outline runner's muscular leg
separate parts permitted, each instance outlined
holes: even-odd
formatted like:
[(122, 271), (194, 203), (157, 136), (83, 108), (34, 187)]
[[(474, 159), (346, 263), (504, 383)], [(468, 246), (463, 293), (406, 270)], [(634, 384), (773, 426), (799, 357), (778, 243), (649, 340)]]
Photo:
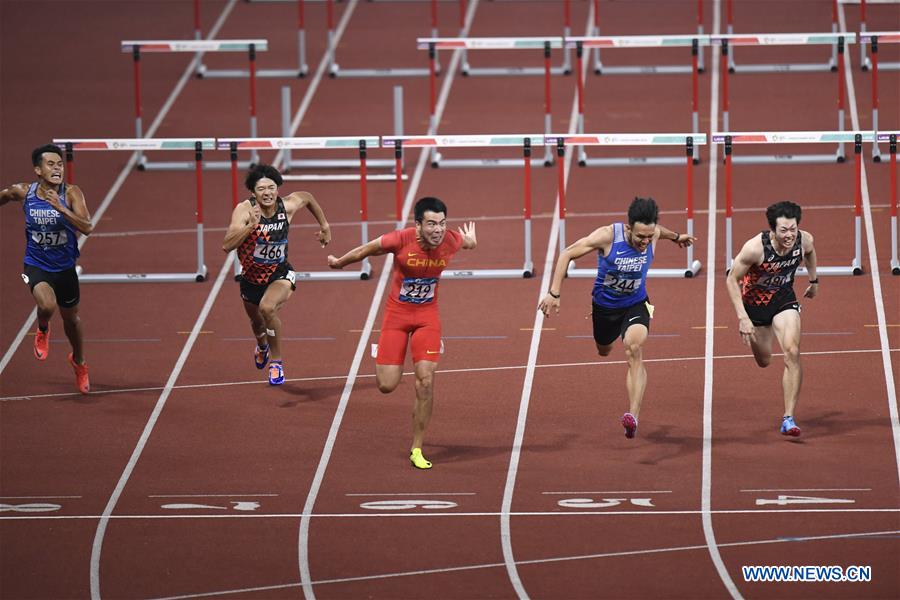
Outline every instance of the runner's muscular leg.
[(266, 333), (265, 323), (259, 310), (259, 306), (245, 300), (243, 303), (245, 311), (250, 319), (253, 333), (257, 341), (257, 345), (261, 347), (268, 344), (268, 339)]
[(646, 385), (646, 370), (642, 358), (642, 348), (647, 339), (649, 333), (647, 327), (642, 324), (636, 324), (627, 328), (624, 337), (624, 344), (628, 365), (628, 370), (626, 378), (626, 385), (629, 401), (629, 412), (636, 417), (638, 417)]
[(757, 364), (763, 368), (768, 367), (771, 361), (772, 353), (772, 341), (773, 339), (772, 326), (755, 326), (754, 331), (755, 341), (750, 341), (750, 346)]
[(72, 347), (73, 353), (73, 360), (78, 364), (84, 364), (85, 361), (83, 353), (83, 332), (80, 318), (78, 312), (78, 305), (70, 308), (60, 307), (60, 312), (63, 322), (65, 333)]
[(55, 292), (52, 286), (44, 280), (33, 287), (32, 293), (36, 303), (38, 325), (45, 330), (49, 326), (49, 322), (57, 307), (57, 300)]
[(280, 279), (273, 282), (269, 285), (260, 302), (259, 312), (264, 322), (270, 348), (270, 360), (281, 360), (282, 356), (280, 347), (281, 325), (279, 314), (280, 309), (293, 293), (290, 282), (284, 279)]
[(413, 435), (411, 449), (423, 447), (424, 435), (432, 414), (434, 385), (434, 375), (438, 362), (422, 360), (415, 363), (415, 377), (416, 399), (413, 410)]
[(802, 369), (800, 357), (801, 322), (800, 313), (795, 310), (785, 310), (775, 315), (773, 322), (774, 333), (783, 351), (785, 368), (783, 375), (784, 405), (784, 415), (793, 415), (799, 395), (802, 383)]

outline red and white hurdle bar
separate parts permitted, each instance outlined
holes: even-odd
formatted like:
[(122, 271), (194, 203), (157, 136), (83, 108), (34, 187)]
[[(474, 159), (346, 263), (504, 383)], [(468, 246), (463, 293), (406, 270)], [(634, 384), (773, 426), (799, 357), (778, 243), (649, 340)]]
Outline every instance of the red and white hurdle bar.
[[(604, 66), (601, 60), (601, 46), (595, 46), (593, 54), (594, 58), (593, 67), (594, 73), (598, 75), (667, 74), (689, 73), (693, 71), (704, 72), (704, 60), (702, 50), (699, 55), (697, 64), (686, 65), (652, 65)], [(704, 37), (703, 16), (703, 0), (696, 0), (696, 24), (697, 28), (696, 37)], [(594, 20), (591, 37), (600, 38), (600, 19), (599, 0), (593, 0), (593, 12)]]
[[(710, 43), (721, 47), (722, 79), (722, 101), (723, 127), (726, 131), (730, 129), (730, 110), (729, 101), (728, 70), (725, 66), (729, 59), (729, 50), (732, 46), (811, 45), (837, 44), (837, 71), (836, 75), (838, 92), (837, 113), (838, 131), (844, 131), (845, 98), (844, 79), (843, 73), (845, 44), (856, 42), (856, 33), (827, 34), (811, 33), (790, 33), (780, 34), (710, 35)], [(843, 143), (839, 143), (834, 154), (810, 154), (776, 155), (736, 157), (734, 162), (765, 163), (797, 162), (802, 163), (843, 162), (845, 158)]]
[[(693, 166), (694, 146), (707, 144), (706, 134), (661, 133), (639, 134), (564, 134), (545, 137), (545, 142), (556, 147), (557, 154), (559, 213), (559, 251), (562, 252), (566, 247), (565, 155), (566, 147), (597, 146), (682, 146), (685, 150), (685, 157), (682, 161), (686, 168), (686, 232), (692, 236), (694, 230), (693, 175)], [(697, 274), (701, 268), (701, 262), (693, 259), (693, 246), (686, 248), (686, 265), (684, 269), (672, 268), (649, 269), (648, 275), (652, 277), (681, 277), (690, 278)], [(567, 277), (596, 277), (597, 268), (577, 269), (572, 261), (567, 268)]]
[[(698, 60), (699, 48), (708, 44), (709, 36), (620, 36), (574, 37), (565, 40), (565, 46), (576, 48), (576, 82), (578, 106), (577, 129), (579, 134), (584, 134), (584, 89), (585, 83), (581, 75), (583, 71), (582, 64), (585, 48), (636, 48), (691, 47), (692, 61), (691, 69), (692, 79), (692, 130), (695, 140), (699, 138), (699, 119), (698, 112), (699, 100), (698, 81), (699, 65)], [(588, 158), (583, 146), (578, 148), (578, 166), (622, 166), (654, 164), (659, 165), (680, 165), (684, 161), (679, 157), (654, 157)], [(699, 162), (699, 148), (696, 142), (693, 147), (692, 161)]]
[[(835, 71), (839, 70), (837, 40), (832, 38), (830, 44), (832, 49), (829, 61), (822, 63), (791, 63), (769, 64), (736, 64), (734, 60), (734, 52), (728, 57), (727, 69), (723, 68), (723, 74), (726, 70), (731, 73), (791, 72), (804, 72)], [(726, 0), (726, 32), (728, 36), (734, 36), (738, 38), (746, 36), (767, 35), (769, 34), (735, 34), (733, 24), (733, 0)], [(836, 36), (838, 32), (838, 0), (832, 0), (832, 22), (831, 31)]]
[[(249, 61), (249, 93), (250, 97), (249, 114), (250, 137), (257, 136), (257, 121), (255, 65), (256, 51), (268, 51), (268, 42), (264, 39), (242, 39), (240, 40), (196, 40), (192, 41), (174, 40), (127, 40), (121, 42), (121, 50), (132, 54), (134, 67), (135, 113), (135, 137), (139, 138), (143, 137), (140, 63), (141, 53), (204, 52), (247, 52)], [(138, 170), (189, 170), (195, 166), (191, 162), (150, 162), (139, 152)], [(202, 168), (215, 169), (229, 169), (231, 164), (225, 162), (205, 162)], [(255, 152), (244, 166), (259, 161)]]
[(216, 149), (216, 140), (211, 138), (109, 139), (77, 139), (61, 138), (52, 141), (66, 150), (66, 157), (68, 182), (72, 183), (74, 175), (74, 151), (129, 151), (133, 152), (154, 151), (194, 151), (195, 155), (194, 164), (196, 176), (196, 249), (197, 264), (196, 271), (183, 273), (132, 273), (98, 274), (82, 273), (79, 278), (81, 282), (99, 282), (103, 283), (122, 282), (198, 282), (205, 281), (207, 270), (204, 261), (203, 238), (203, 196), (202, 173), (203, 151)]
[(864, 48), (866, 43), (869, 43), (871, 48), (871, 59), (870, 64), (872, 72), (872, 126), (876, 136), (876, 141), (872, 147), (872, 156), (875, 162), (880, 162), (881, 157), (880, 150), (878, 143), (878, 114), (879, 110), (878, 93), (878, 73), (879, 69), (878, 52), (879, 44), (887, 43), (892, 44), (900, 43), (900, 31), (895, 31), (891, 32), (882, 32), (860, 33), (860, 45)]
[[(544, 135), (550, 134), (552, 128), (551, 91), (551, 50), (564, 48), (563, 37), (493, 37), (491, 38), (417, 38), (417, 48), (428, 50), (429, 64), (429, 104), (430, 110), (429, 131), (436, 131), (437, 75), (437, 56), (439, 50), (457, 50), (461, 49), (478, 50), (543, 50), (544, 96)], [(520, 159), (443, 159), (436, 146), (432, 152), (431, 167), (442, 167), (488, 168), (501, 167), (518, 167), (521, 163)], [(545, 147), (544, 158), (531, 158), (535, 165), (543, 163), (545, 167), (553, 164), (553, 155), (550, 147)]]
[[(532, 222), (531, 154), (533, 146), (544, 144), (544, 135), (512, 134), (496, 134), (490, 135), (406, 136), (382, 136), (382, 147), (395, 149), (395, 160), (401, 161), (403, 148), (428, 148), (451, 147), (463, 148), (517, 147), (522, 148), (522, 152), (524, 208), (523, 212), (524, 226), (524, 258), (522, 267), (500, 269), (448, 270), (443, 272), (442, 278), (457, 279), (512, 278), (531, 278), (534, 273), (532, 257)], [(398, 176), (396, 201), (397, 205), (396, 214), (398, 223), (405, 222), (405, 217), (401, 213), (402, 199), (402, 181)]]
[[(216, 147), (220, 150), (229, 150), (230, 156), (232, 187), (232, 206), (237, 206), (239, 200), (238, 151), (245, 150), (251, 151), (292, 149), (297, 150), (341, 150), (356, 149), (358, 153), (360, 190), (360, 233), (361, 245), (369, 242), (368, 221), (367, 168), (367, 154), (370, 149), (379, 149), (381, 140), (380, 136), (341, 136), (337, 137), (269, 138), (217, 138)], [(294, 271), (297, 280), (337, 280), (368, 279), (372, 271), (369, 261), (364, 259), (359, 271), (328, 270), (324, 271)], [(240, 265), (236, 258), (234, 272), (236, 278), (241, 272)]]
[[(281, 69), (259, 69), (252, 73), (250, 69), (246, 70), (236, 69), (210, 69), (199, 60), (197, 65), (196, 76), (200, 78), (245, 78), (249, 77), (272, 78), (304, 78), (308, 72), (308, 66), (306, 60), (306, 46), (304, 0), (286, 0), (295, 2), (297, 6), (297, 49), (298, 58), (297, 67)], [(200, 0), (193, 0), (194, 28), (195, 39), (202, 40), (202, 35), (200, 19)]]
[[(854, 208), (854, 256), (849, 266), (833, 266), (817, 265), (817, 274), (822, 275), (862, 275), (861, 256), (862, 178), (862, 143), (874, 141), (873, 131), (800, 131), (798, 132), (716, 132), (711, 135), (712, 143), (723, 144), (725, 160), (726, 227), (725, 246), (725, 270), (730, 271), (734, 257), (732, 232), (733, 203), (732, 198), (732, 160), (733, 146), (737, 144), (755, 144), (844, 143), (853, 142), (856, 170), (856, 186)], [(806, 268), (801, 266), (797, 274), (806, 275)]]

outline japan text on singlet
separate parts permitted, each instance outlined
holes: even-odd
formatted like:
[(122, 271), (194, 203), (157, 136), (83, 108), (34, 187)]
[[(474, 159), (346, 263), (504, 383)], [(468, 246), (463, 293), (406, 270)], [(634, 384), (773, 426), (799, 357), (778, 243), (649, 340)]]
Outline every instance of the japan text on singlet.
[(761, 231), (764, 256), (761, 264), (752, 266), (741, 281), (741, 292), (744, 303), (751, 305), (763, 306), (767, 305), (781, 293), (792, 290), (794, 275), (803, 258), (802, 247), (802, 233), (798, 233), (794, 246), (784, 255), (779, 255), (772, 246), (769, 230)]
[[(77, 243), (77, 230), (64, 216), (47, 202), (37, 196), (38, 183), (34, 183), (29, 186), (24, 203), (26, 246), (24, 263), (51, 272), (60, 272), (74, 267), (79, 254)], [(60, 203), (70, 209), (66, 199), (66, 187), (64, 183), (58, 190)]]
[(438, 298), (437, 291), (439, 279), (442, 272), (448, 265), (451, 258), (461, 248), (463, 240), (462, 235), (455, 231), (448, 230), (441, 244), (435, 248), (426, 251), (420, 246), (416, 238), (416, 231), (413, 227), (384, 234), (381, 238), (381, 247), (394, 254), (394, 269), (392, 277), (391, 288), (387, 303), (388, 307), (436, 306)]
[[(257, 226), (238, 247), (238, 254), (242, 269), (242, 276), (244, 280), (252, 284), (261, 285), (267, 284), (279, 265), (287, 260), (288, 250), (288, 236), (289, 224), (283, 200), (280, 196), (276, 200), (276, 209), (274, 214), (268, 218), (262, 215)], [(255, 206), (256, 202), (254, 198), (250, 198), (251, 207)]]
[(645, 284), (647, 273), (653, 260), (653, 244), (648, 245), (646, 251), (640, 252), (626, 242), (623, 223), (613, 223), (614, 239), (607, 255), (598, 253), (598, 273), (593, 288), (593, 301), (600, 306), (607, 308), (625, 308), (645, 300), (647, 296)]

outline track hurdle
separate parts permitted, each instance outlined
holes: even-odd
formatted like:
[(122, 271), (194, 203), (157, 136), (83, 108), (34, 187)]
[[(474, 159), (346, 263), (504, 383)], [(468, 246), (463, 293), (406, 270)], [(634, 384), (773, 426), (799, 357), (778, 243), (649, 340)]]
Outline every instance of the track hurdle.
[(188, 151), (193, 150), (195, 154), (194, 164), (196, 176), (196, 246), (197, 266), (195, 272), (179, 273), (150, 273), (80, 274), (79, 279), (83, 282), (118, 283), (149, 282), (200, 282), (206, 280), (207, 270), (204, 261), (203, 234), (203, 196), (202, 173), (203, 151), (216, 149), (216, 139), (208, 138), (111, 139), (75, 139), (65, 138), (52, 140), (66, 151), (67, 168), (70, 184), (74, 173), (74, 151), (129, 151), (138, 152), (154, 150), (169, 151), (173, 150)]
[[(623, 75), (640, 74), (665, 74), (697, 72), (704, 72), (704, 59), (702, 51), (699, 55), (697, 64), (687, 65), (655, 65), (633, 66), (603, 66), (601, 58), (601, 46), (595, 46), (593, 50), (593, 69), (595, 74)], [(703, 0), (697, 0), (697, 11), (696, 15), (697, 37), (702, 39), (704, 35), (703, 18)], [(593, 0), (594, 10), (594, 23), (592, 29), (591, 37), (600, 37), (600, 17), (599, 0)]]
[[(128, 40), (120, 42), (122, 53), (132, 53), (134, 68), (135, 109), (135, 138), (143, 138), (142, 122), (141, 81), (140, 62), (142, 53), (201, 52), (247, 52), (249, 61), (249, 75), (250, 113), (249, 120), (251, 137), (255, 137), (257, 133), (255, 61), (257, 51), (267, 51), (268, 44), (266, 39), (243, 39), (239, 40), (201, 40), (197, 41), (169, 40)], [(137, 169), (142, 170), (189, 170), (195, 166), (190, 162), (151, 162), (139, 151)], [(205, 162), (202, 167), (210, 169), (227, 169), (231, 166), (226, 162)], [(258, 161), (258, 157), (255, 152), (245, 166)]]
[(876, 135), (877, 140), (887, 141), (889, 145), (890, 167), (890, 190), (889, 194), (891, 209), (891, 242), (892, 246), (891, 255), (891, 271), (893, 275), (900, 275), (900, 258), (898, 258), (898, 209), (897, 186), (897, 161), (896, 157), (897, 147), (897, 137), (900, 132), (892, 132), (890, 133), (881, 133)]
[[(845, 99), (844, 78), (843, 73), (845, 44), (856, 42), (855, 33), (825, 34), (790, 33), (783, 34), (710, 35), (710, 43), (721, 46), (722, 82), (722, 101), (723, 127), (726, 131), (730, 129), (730, 119), (728, 73), (727, 65), (729, 58), (729, 49), (734, 46), (803, 45), (837, 44), (837, 67), (836, 71), (838, 103), (837, 118), (839, 131), (844, 131)], [(844, 162), (845, 156), (843, 143), (839, 143), (834, 154), (802, 154), (755, 156), (735, 157), (734, 162), (765, 163), (777, 163), (786, 162), (811, 163)]]
[[(546, 77), (545, 68), (539, 67), (472, 67), (468, 60), (468, 47), (462, 46), (462, 57), (460, 71), (464, 76), (488, 76), (492, 77), (503, 76), (542, 76)], [(550, 73), (556, 75), (568, 75), (572, 71), (569, 48), (564, 48), (562, 65), (550, 68)], [(564, 24), (562, 38), (565, 39), (571, 37), (571, 11), (570, 0), (563, 0)], [(460, 0), (461, 25), (460, 30), (464, 30), (462, 18), (464, 12), (465, 0)], [(557, 39), (561, 36), (551, 36), (551, 38), (540, 38), (543, 39)], [(493, 38), (497, 39), (517, 39), (515, 38)]]
[[(706, 145), (706, 134), (657, 133), (651, 134), (638, 134), (576, 134), (554, 135), (545, 138), (545, 143), (555, 145), (557, 154), (559, 213), (559, 248), (560, 254), (566, 247), (566, 208), (564, 159), (566, 147), (587, 145), (596, 146), (651, 146), (660, 145), (684, 147), (686, 156), (682, 161), (686, 168), (686, 233), (693, 236), (694, 227), (693, 218), (694, 209), (693, 200), (693, 185), (694, 145)], [(693, 259), (693, 246), (688, 246), (686, 254), (686, 268), (655, 269), (651, 268), (648, 272), (649, 276), (670, 278), (679, 277), (690, 278), (697, 274), (701, 268), (701, 262)], [(576, 269), (573, 260), (567, 268), (567, 276), (592, 278), (597, 276), (597, 269)]]
[(871, 47), (871, 59), (870, 64), (872, 72), (872, 126), (873, 130), (876, 135), (876, 140), (872, 147), (872, 157), (875, 162), (880, 162), (881, 158), (880, 150), (878, 142), (878, 113), (879, 109), (878, 96), (878, 72), (879, 68), (878, 53), (878, 48), (880, 43), (900, 43), (900, 31), (893, 32), (882, 32), (860, 33), (860, 45), (864, 48), (866, 43), (869, 43)]
[[(380, 136), (349, 136), (343, 137), (260, 138), (217, 138), (217, 149), (230, 151), (230, 165), (232, 184), (232, 207), (237, 206), (239, 199), (239, 185), (237, 152), (241, 150), (278, 150), (289, 148), (298, 150), (319, 149), (334, 149), (345, 150), (353, 148), (357, 149), (359, 158), (360, 204), (360, 222), (361, 244), (368, 243), (367, 157), (368, 149), (380, 147)], [(362, 263), (359, 271), (328, 270), (324, 271), (294, 271), (297, 280), (343, 280), (368, 279), (373, 271), (369, 262), (366, 258)], [(241, 273), (240, 264), (235, 257), (234, 273), (236, 279)]]
[[(793, 72), (836, 71), (840, 68), (838, 64), (838, 54), (839, 50), (836, 39), (832, 38), (830, 59), (824, 63), (792, 63), (770, 64), (735, 64), (734, 53), (728, 58), (727, 69), (730, 73)], [(733, 20), (733, 0), (726, 0), (726, 33), (730, 36), (734, 35)], [(832, 24), (831, 31), (834, 36), (838, 34), (838, 0), (832, 0)], [(748, 35), (757, 35), (755, 34), (741, 34), (737, 37)]]
[[(543, 71), (544, 77), (544, 133), (549, 134), (552, 128), (551, 105), (551, 50), (564, 48), (563, 39), (558, 37), (541, 38), (537, 37), (502, 38), (417, 38), (418, 49), (428, 49), (430, 75), (429, 82), (430, 114), (429, 131), (437, 131), (436, 109), (437, 89), (436, 80), (437, 50), (479, 49), (477, 50), (519, 50), (523, 49), (542, 50), (544, 63)], [(518, 167), (521, 163), (520, 159), (443, 159), (435, 145), (432, 155), (431, 166), (435, 168), (440, 167), (488, 168), (499, 167)], [(553, 155), (550, 147), (545, 147), (544, 158), (533, 158), (534, 164), (552, 165)]]
[[(566, 46), (576, 48), (576, 83), (578, 106), (578, 117), (577, 130), (579, 134), (584, 134), (584, 85), (582, 63), (585, 48), (619, 48), (690, 47), (692, 56), (692, 132), (696, 140), (699, 135), (699, 118), (698, 113), (699, 101), (698, 80), (699, 66), (698, 61), (699, 47), (708, 43), (708, 37), (684, 36), (602, 36), (598, 37), (573, 37), (565, 40)], [(578, 151), (578, 166), (620, 166), (653, 164), (658, 165), (681, 165), (684, 161), (679, 157), (642, 157), (620, 158), (588, 158), (584, 146), (579, 146)], [(692, 161), (699, 163), (699, 151), (698, 144), (694, 144)]]
[[(281, 69), (258, 69), (251, 75), (251, 70), (229, 69), (210, 69), (199, 60), (195, 74), (199, 78), (245, 78), (253, 76), (263, 78), (304, 78), (308, 72), (308, 66), (306, 60), (306, 44), (304, 6), (304, 0), (287, 0), (296, 2), (297, 8), (297, 67)], [(195, 39), (200, 40), (202, 36), (200, 22), (200, 0), (194, 0), (194, 25)]]
[[(867, 34), (867, 17), (866, 8), (867, 4), (900, 4), (900, 0), (838, 0), (843, 4), (860, 4), (860, 38), (870, 35), (884, 35), (884, 33), (874, 32)], [(860, 50), (860, 62), (862, 70), (866, 70), (872, 67), (872, 62), (866, 55), (866, 50), (865, 45), (861, 45)], [(882, 62), (881, 66), (882, 70), (900, 70), (900, 62)]]
[[(341, 68), (337, 62), (336, 55), (334, 7), (334, 0), (327, 0), (327, 13), (328, 35), (327, 49), (328, 57), (328, 73), (331, 78), (349, 78), (408, 77), (429, 77), (429, 69), (396, 67), (382, 68), (361, 68), (351, 69)], [(430, 0), (431, 14), (431, 37), (438, 37), (437, 0)], [(465, 9), (461, 8), (462, 13)]]
[[(543, 144), (543, 135), (513, 134), (496, 134), (492, 135), (409, 136), (382, 136), (382, 147), (395, 149), (395, 160), (399, 162), (402, 158), (403, 148), (465, 147), (469, 148), (504, 147), (520, 147), (522, 151), (524, 206), (523, 212), (524, 226), (524, 258), (522, 267), (501, 269), (448, 270), (443, 272), (442, 278), (463, 279), (530, 278), (534, 273), (532, 257), (532, 229), (531, 154), (533, 146)], [(403, 196), (401, 179), (397, 177), (396, 182), (396, 218), (399, 224), (406, 221), (405, 217), (402, 213)]]
[[(862, 143), (875, 141), (873, 132), (817, 131), (794, 132), (716, 132), (711, 135), (712, 143), (724, 144), (726, 204), (725, 270), (729, 272), (733, 262), (732, 218), (733, 214), (732, 189), (732, 163), (733, 145), (738, 144), (826, 143), (843, 142), (854, 142), (854, 147), (856, 180), (854, 238), (854, 256), (849, 266), (829, 266), (817, 265), (817, 275), (862, 275), (861, 256), (862, 176)], [(804, 266), (796, 272), (801, 275), (807, 274)]]

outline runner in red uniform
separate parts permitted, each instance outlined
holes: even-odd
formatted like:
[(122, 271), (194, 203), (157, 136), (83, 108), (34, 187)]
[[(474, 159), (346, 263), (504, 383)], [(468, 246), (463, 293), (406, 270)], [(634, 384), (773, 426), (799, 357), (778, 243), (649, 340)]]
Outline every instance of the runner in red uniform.
[(800, 436), (800, 430), (793, 419), (802, 381), (802, 370), (800, 360), (800, 346), (801, 330), (800, 307), (793, 289), (794, 275), (801, 262), (805, 263), (809, 278), (809, 284), (803, 296), (813, 299), (818, 293), (817, 263), (812, 234), (799, 229), (802, 208), (793, 202), (786, 201), (773, 204), (767, 208), (766, 214), (770, 229), (748, 240), (735, 259), (726, 281), (726, 286), (739, 319), (739, 332), (743, 341), (751, 347), (757, 363), (760, 367), (767, 367), (771, 363), (773, 332), (783, 350), (785, 367), (783, 375), (784, 413), (780, 430), (783, 435)]
[(339, 269), (370, 256), (382, 255), (390, 252), (394, 254), (394, 270), (376, 354), (376, 375), (379, 391), (389, 394), (399, 385), (408, 343), (411, 349), (415, 372), (416, 399), (413, 412), (413, 436), (410, 459), (415, 468), (428, 469), (433, 465), (422, 454), (424, 434), (432, 413), (434, 375), (441, 350), (441, 326), (438, 310), (438, 283), (442, 272), (459, 249), (474, 249), (477, 243), (474, 222), (465, 223), (457, 232), (446, 230), (446, 205), (438, 198), (424, 197), (417, 202), (414, 209), (415, 227), (390, 232), (352, 250), (339, 258), (328, 256), (330, 268)]

